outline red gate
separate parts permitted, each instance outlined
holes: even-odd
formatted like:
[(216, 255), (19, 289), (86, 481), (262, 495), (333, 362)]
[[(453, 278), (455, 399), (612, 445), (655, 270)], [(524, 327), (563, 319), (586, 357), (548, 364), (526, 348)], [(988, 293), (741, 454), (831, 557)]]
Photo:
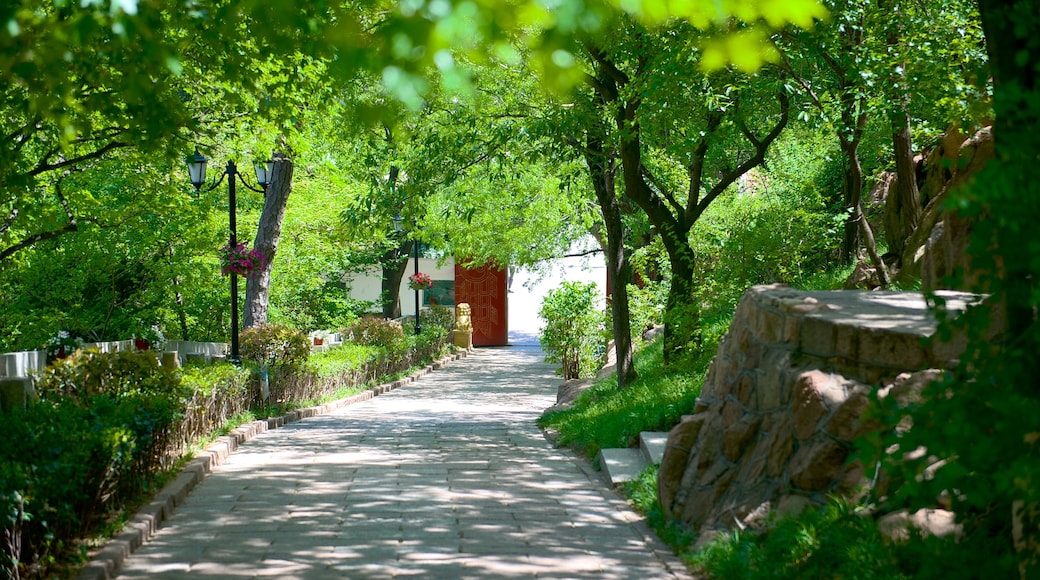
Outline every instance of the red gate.
[(455, 304), (468, 303), (471, 307), (471, 317), (473, 328), (473, 346), (504, 346), (508, 344), (507, 272), (507, 270), (490, 265), (473, 268), (465, 268), (457, 264), (455, 268)]

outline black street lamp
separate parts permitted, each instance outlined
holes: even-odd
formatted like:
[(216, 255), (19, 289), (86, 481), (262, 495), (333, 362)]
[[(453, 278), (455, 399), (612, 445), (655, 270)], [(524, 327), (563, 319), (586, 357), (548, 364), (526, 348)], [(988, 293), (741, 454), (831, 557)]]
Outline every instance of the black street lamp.
[[(217, 188), (226, 176), (228, 180), (229, 206), (229, 248), (237, 247), (236, 202), (236, 176), (242, 177), (234, 161), (229, 160), (224, 171), (218, 180), (206, 189), (207, 192)], [(241, 362), (239, 351), (238, 290), (238, 274), (231, 270), (230, 274), (231, 310), (231, 347), (230, 362), (237, 365)], [(190, 180), (196, 191), (200, 191), (205, 184), (208, 159), (201, 155), (196, 147), (194, 154), (187, 159)], [(274, 160), (254, 162), (254, 166), (258, 187), (252, 187), (242, 178), (242, 184), (253, 191), (265, 193), (273, 172)]]
[[(414, 334), (418, 336), (421, 332), (420, 319), (420, 305), (419, 290), (414, 288), (415, 304), (415, 317)], [(418, 240), (413, 239), (414, 261), (414, 275), (419, 274), (419, 244)], [(393, 218), (395, 231), (403, 233), (405, 231), (403, 225), (404, 218), (398, 213)]]

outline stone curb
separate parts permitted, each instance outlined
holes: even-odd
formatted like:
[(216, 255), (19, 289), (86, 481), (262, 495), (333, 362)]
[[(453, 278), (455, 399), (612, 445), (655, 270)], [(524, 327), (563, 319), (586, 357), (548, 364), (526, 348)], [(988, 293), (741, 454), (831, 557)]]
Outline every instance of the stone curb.
[(326, 414), (332, 411), (368, 400), (413, 382), (417, 379), (467, 356), (468, 350), (462, 350), (445, 357), (417, 371), (410, 376), (370, 388), (358, 394), (318, 406), (298, 409), (285, 415), (256, 421), (240, 426), (228, 435), (219, 438), (189, 462), (172, 481), (165, 485), (151, 502), (139, 509), (119, 533), (114, 536), (87, 562), (76, 576), (77, 580), (108, 580), (113, 579), (128, 557), (142, 545), (150, 540), (161, 526), (185, 500), (192, 490), (211, 472), (213, 467), (220, 465), (241, 445), (259, 434), (305, 418)]

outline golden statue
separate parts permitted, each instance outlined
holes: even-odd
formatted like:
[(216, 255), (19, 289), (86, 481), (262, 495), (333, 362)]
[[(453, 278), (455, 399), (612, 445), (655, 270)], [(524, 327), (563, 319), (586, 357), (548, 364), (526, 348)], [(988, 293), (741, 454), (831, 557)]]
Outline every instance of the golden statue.
[(468, 303), (461, 303), (456, 306), (455, 330), (464, 331), (472, 331), (471, 308)]

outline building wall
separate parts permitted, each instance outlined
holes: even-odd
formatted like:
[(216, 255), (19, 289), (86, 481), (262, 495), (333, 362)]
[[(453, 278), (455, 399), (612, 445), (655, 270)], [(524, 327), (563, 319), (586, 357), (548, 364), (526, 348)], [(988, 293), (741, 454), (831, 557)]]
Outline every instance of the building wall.
[[(362, 274), (356, 275), (348, 282), (350, 289), (349, 296), (355, 299), (369, 301), (375, 303), (370, 311), (376, 313), (381, 311), (379, 304), (379, 298), (381, 291), (381, 271), (378, 267), (374, 267)], [(419, 271), (430, 275), (435, 284), (434, 292), (426, 291), (421, 292), (422, 307), (429, 306), (429, 294), (444, 295), (442, 288), (446, 287), (450, 283), (453, 290), (455, 275), (454, 259), (448, 258), (444, 264), (439, 266), (436, 259), (419, 258)], [(409, 258), (406, 268), (406, 275), (402, 280), (399, 293), (402, 309), (402, 316), (415, 315), (414, 298), (414, 293), (408, 286), (408, 278), (414, 271), (414, 258)], [(450, 306), (454, 304), (444, 304)]]

